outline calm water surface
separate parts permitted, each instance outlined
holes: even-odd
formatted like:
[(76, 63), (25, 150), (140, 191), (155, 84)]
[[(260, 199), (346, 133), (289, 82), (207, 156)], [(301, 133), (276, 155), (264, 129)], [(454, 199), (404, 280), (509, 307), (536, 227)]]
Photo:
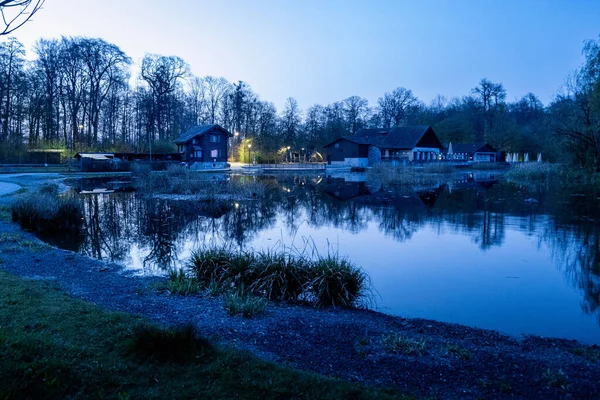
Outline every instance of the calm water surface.
[[(575, 193), (529, 192), (509, 184), (466, 174), (452, 184), (417, 192), (401, 193), (388, 191), (380, 185), (323, 176), (296, 176), (262, 177), (234, 176), (229, 179), (263, 180), (271, 187), (264, 200), (228, 203), (216, 209), (201, 203), (144, 198), (126, 190), (127, 183), (92, 180), (71, 181), (75, 190), (80, 191), (85, 205), (86, 231), (85, 236), (58, 238), (52, 243), (90, 256), (119, 262), (143, 274), (160, 274), (185, 262), (192, 250), (204, 244), (226, 243), (240, 249), (268, 249), (284, 244), (305, 251), (334, 252), (348, 257), (367, 271), (377, 292), (375, 309), (389, 314), (432, 319), (498, 330), (512, 335), (533, 334), (577, 339), (589, 343), (600, 343), (600, 233), (598, 200), (594, 196)], [(361, 180), (359, 174), (350, 180)]]

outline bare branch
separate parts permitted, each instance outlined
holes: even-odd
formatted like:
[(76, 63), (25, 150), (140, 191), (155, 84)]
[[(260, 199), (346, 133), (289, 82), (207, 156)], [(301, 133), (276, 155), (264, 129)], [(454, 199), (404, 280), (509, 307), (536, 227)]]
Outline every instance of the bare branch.
[(2, 16), (2, 20), (3, 28), (0, 26), (0, 35), (7, 35), (11, 33), (22, 26), (31, 19), (34, 14), (41, 9), (45, 1), (46, 0), (0, 0), (0, 13)]

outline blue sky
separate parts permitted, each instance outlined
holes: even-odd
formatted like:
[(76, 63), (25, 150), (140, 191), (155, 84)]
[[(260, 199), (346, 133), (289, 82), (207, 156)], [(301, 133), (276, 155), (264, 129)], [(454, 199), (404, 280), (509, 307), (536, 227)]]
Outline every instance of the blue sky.
[(189, 63), (194, 74), (222, 76), (231, 81), (244, 80), (264, 99), (274, 102), (280, 109), (288, 96), (296, 97), (303, 109), (315, 103), (325, 104), (354, 95), (365, 97), (373, 104), (385, 92), (402, 85), (427, 103), (439, 94), (449, 97), (466, 95), (482, 77), (503, 83), (508, 92), (508, 100), (515, 100), (531, 90), (546, 104), (555, 95), (569, 73), (582, 64), (581, 50), (585, 39), (597, 39), (600, 32), (600, 0), (504, 0), (422, 0), (418, 1), (286, 0), (173, 0), (169, 1), (139, 0), (47, 0), (44, 9), (14, 35), (30, 49), (37, 38), (76, 35), (103, 38), (118, 45), (137, 62), (147, 52), (179, 56)]

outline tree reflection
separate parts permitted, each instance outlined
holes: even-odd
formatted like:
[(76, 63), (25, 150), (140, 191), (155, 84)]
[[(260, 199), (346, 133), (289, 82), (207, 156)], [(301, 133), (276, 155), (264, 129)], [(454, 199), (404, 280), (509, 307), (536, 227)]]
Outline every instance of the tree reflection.
[[(538, 235), (542, 244), (547, 244), (557, 265), (564, 271), (568, 280), (583, 293), (582, 307), (586, 313), (597, 315), (600, 322), (600, 227), (596, 223), (600, 214), (596, 197), (544, 192), (530, 193), (509, 184), (480, 183), (468, 177), (448, 185), (412, 193), (398, 193), (377, 185), (313, 176), (298, 177), (282, 175), (258, 178), (271, 188), (261, 200), (216, 203), (181, 201), (146, 198), (130, 193), (119, 193), (99, 195), (84, 195), (85, 234), (58, 245), (98, 258), (130, 264), (132, 257), (139, 257), (146, 268), (171, 268), (181, 263), (186, 250), (207, 244), (228, 244), (243, 250), (264, 231), (281, 224), (287, 237), (293, 237), (301, 225), (306, 223), (315, 228), (332, 227), (354, 235), (366, 232), (370, 226), (399, 242), (410, 240), (419, 230), (428, 227), (441, 234), (448, 231), (470, 236), (482, 251), (504, 244), (508, 224), (518, 224), (517, 228), (530, 235)], [(533, 196), (537, 202), (523, 201)]]

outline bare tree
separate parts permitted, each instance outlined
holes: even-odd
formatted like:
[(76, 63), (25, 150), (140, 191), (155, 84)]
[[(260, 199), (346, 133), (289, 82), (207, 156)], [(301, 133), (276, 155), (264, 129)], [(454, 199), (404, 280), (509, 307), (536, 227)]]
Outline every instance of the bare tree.
[(385, 127), (388, 128), (392, 126), (399, 126), (405, 119), (409, 110), (418, 103), (418, 99), (413, 94), (411, 90), (401, 87), (395, 89), (390, 93), (385, 93), (384, 96), (379, 98), (378, 101), (380, 115)]
[(20, 27), (33, 17), (33, 15), (41, 8), (45, 1), (46, 0), (0, 0), (0, 12), (2, 19), (3, 28), (0, 27), (1, 30), (0, 35), (8, 35)]
[[(160, 140), (167, 140), (167, 134), (165, 116), (166, 109), (168, 105), (169, 97), (175, 90), (180, 79), (186, 78), (189, 74), (189, 66), (181, 58), (174, 56), (163, 56), (151, 54), (147, 54), (142, 61), (141, 70), (141, 76), (150, 88), (153, 95), (154, 103), (154, 113), (156, 120), (156, 126)], [(154, 133), (154, 129), (150, 132)]]
[(350, 134), (354, 136), (359, 129), (363, 128), (366, 122), (369, 112), (369, 108), (368, 101), (362, 97), (356, 96), (351, 96), (343, 101), (344, 109), (346, 120)]
[(231, 85), (225, 78), (219, 77), (207, 76), (204, 80), (206, 85), (207, 93), (208, 118), (208, 122), (212, 124), (217, 123), (218, 111), (225, 96), (231, 89)]
[(486, 135), (489, 130), (494, 128), (494, 120), (499, 109), (499, 107), (503, 105), (506, 98), (506, 91), (501, 83), (494, 83), (486, 78), (482, 78), (478, 86), (472, 89), (472, 93), (478, 96), (483, 110), (483, 129), (479, 131), (480, 136), (478, 140), (482, 141), (486, 140)]

